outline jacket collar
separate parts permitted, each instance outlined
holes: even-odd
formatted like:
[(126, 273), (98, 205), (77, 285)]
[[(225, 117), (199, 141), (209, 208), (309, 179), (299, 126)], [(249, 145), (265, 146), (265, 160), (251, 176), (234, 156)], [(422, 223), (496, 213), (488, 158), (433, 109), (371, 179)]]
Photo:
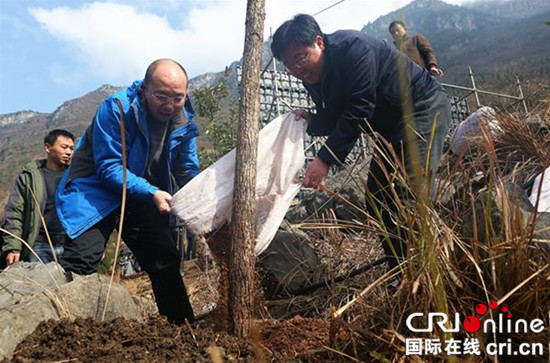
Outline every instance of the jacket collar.
[(28, 163), (23, 167), (23, 171), (32, 172), (38, 171), (40, 169), (46, 166), (47, 159), (38, 159), (40, 160), (35, 160)]

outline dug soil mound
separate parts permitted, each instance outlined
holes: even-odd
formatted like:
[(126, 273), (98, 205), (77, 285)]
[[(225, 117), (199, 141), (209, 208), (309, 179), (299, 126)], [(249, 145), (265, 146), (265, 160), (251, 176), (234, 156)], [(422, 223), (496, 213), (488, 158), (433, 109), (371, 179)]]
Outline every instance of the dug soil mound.
[(63, 361), (88, 362), (159, 362), (174, 361), (197, 362), (234, 362), (285, 361), (302, 358), (306, 361), (310, 359), (327, 345), (328, 325), (325, 321), (298, 317), (285, 321), (257, 321), (252, 344), (222, 332), (216, 332), (211, 326), (213, 322), (203, 321), (193, 326), (176, 326), (157, 316), (151, 318), (144, 324), (122, 318), (118, 318), (110, 322), (95, 322), (89, 319), (50, 321), (41, 323), (34, 332), (18, 346), (13, 358), (12, 362)]
[(214, 355), (227, 361), (252, 362), (254, 355), (252, 347), (247, 343), (224, 333), (214, 333), (210, 328), (198, 326), (194, 328), (174, 325), (159, 317), (151, 317), (144, 325), (135, 321), (119, 318), (109, 322), (95, 322), (89, 319), (77, 319), (72, 322), (68, 320), (55, 321), (51, 320), (40, 324), (34, 332), (18, 346), (12, 362), (49, 361), (112, 362), (144, 361), (151, 362), (179, 361), (196, 362), (212, 362)]

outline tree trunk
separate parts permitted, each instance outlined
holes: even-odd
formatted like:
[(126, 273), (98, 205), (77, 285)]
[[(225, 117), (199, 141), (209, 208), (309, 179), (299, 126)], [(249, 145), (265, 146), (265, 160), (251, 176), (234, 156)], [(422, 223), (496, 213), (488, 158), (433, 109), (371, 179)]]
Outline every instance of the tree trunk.
[(245, 39), (243, 58), (242, 86), (239, 115), (238, 135), (236, 153), (236, 163), (231, 230), (232, 241), (229, 262), (229, 326), (235, 335), (242, 338), (249, 338), (251, 330), (251, 318), (253, 310), (254, 288), (254, 271), (255, 259), (254, 248), (257, 236), (256, 227), (256, 205), (255, 201), (256, 189), (257, 157), (259, 119), (259, 90), (263, 36), (265, 0), (248, 0), (247, 9)]

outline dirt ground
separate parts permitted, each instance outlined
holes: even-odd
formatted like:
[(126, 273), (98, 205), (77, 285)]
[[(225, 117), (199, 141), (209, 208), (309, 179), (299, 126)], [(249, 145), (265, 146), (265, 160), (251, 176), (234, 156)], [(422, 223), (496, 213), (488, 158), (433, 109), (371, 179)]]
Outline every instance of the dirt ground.
[[(120, 318), (110, 322), (97, 322), (87, 319), (42, 322), (33, 333), (18, 346), (12, 361), (17, 362), (55, 361), (60, 362), (89, 362), (138, 361), (157, 362), (174, 361), (197, 362), (245, 362), (330, 361), (330, 322), (329, 313), (331, 304), (339, 304), (334, 298), (336, 290), (320, 289), (307, 295), (263, 302), (263, 312), (253, 324), (252, 337), (246, 342), (219, 330), (215, 311), (218, 297), (217, 284), (218, 273), (216, 268), (201, 269), (195, 260), (184, 262), (183, 275), (194, 310), (199, 320), (192, 326), (177, 326), (169, 323), (157, 313), (149, 280), (143, 273), (119, 281), (127, 288), (141, 308), (145, 323)], [(342, 255), (346, 255), (351, 260), (360, 261), (371, 260), (365, 253), (366, 249), (354, 243), (345, 241), (335, 245), (324, 245), (322, 253), (327, 258), (338, 260), (333, 266), (343, 267)], [(349, 284), (337, 288), (343, 300), (357, 292), (351, 279)]]
[(162, 317), (151, 317), (145, 324), (120, 318), (110, 322), (95, 322), (88, 319), (49, 321), (40, 324), (32, 335), (18, 346), (12, 362), (61, 361), (88, 362), (134, 362), (138, 361), (157, 362), (175, 361), (196, 362), (222, 362), (288, 361), (301, 356), (307, 360), (317, 353), (316, 349), (327, 345), (328, 324), (321, 320), (297, 318), (281, 322), (273, 321), (257, 321), (254, 336), (251, 343), (212, 329), (212, 322), (202, 321), (192, 326), (176, 326), (169, 323)]

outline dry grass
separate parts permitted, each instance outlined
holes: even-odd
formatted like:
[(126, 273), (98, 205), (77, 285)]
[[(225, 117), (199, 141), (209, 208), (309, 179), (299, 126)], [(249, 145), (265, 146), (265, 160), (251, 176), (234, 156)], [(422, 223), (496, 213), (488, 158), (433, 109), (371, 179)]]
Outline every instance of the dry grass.
[[(387, 282), (390, 272), (374, 281), (366, 282), (350, 303), (338, 311), (333, 321), (347, 339), (332, 339), (334, 344), (331, 348), (360, 361), (413, 361), (419, 357), (423, 361), (453, 360), (453, 356), (442, 354), (417, 357), (405, 356), (405, 340), (409, 338), (456, 339), (479, 338), (481, 356), (454, 356), (456, 360), (485, 361), (513, 361), (514, 357), (489, 355), (486, 351), (487, 344), (494, 342), (505, 342), (510, 339), (515, 350), (520, 343), (543, 343), (543, 356), (520, 357), (532, 361), (548, 361), (550, 338), (550, 256), (548, 241), (539, 244), (533, 240), (535, 213), (526, 215), (518, 206), (517, 189), (510, 188), (508, 183), (522, 184), (541, 172), (550, 164), (550, 138), (543, 129), (527, 125), (521, 115), (499, 113), (500, 128), (493, 136), (486, 131), (476, 139), (477, 150), (459, 158), (447, 154), (443, 159), (438, 187), (438, 203), (431, 205), (418, 195), (414, 205), (401, 205), (393, 218), (407, 231), (403, 237), (408, 242), (409, 258), (402, 266), (401, 284), (395, 288), (388, 286)], [(460, 314), (461, 322), (469, 315), (475, 315), (475, 308), (480, 302), (488, 306), (491, 301), (497, 301), (500, 306), (507, 306), (514, 319), (541, 319), (547, 328), (540, 333), (510, 334), (469, 334), (462, 327), (457, 333), (444, 333), (437, 329), (430, 333), (415, 333), (410, 331), (404, 322), (411, 313), (445, 312), (449, 315)], [(342, 224), (319, 221), (310, 222), (309, 227), (331, 230), (339, 228), (363, 229), (365, 236), (376, 234), (383, 237), (387, 232), (376, 219), (366, 217), (364, 221)], [(550, 108), (537, 110), (543, 122), (548, 116)], [(498, 311), (491, 311), (482, 320), (492, 317), (497, 320)], [(397, 181), (411, 184), (405, 175)], [(467, 232), (464, 226), (468, 223), (472, 224)]]

